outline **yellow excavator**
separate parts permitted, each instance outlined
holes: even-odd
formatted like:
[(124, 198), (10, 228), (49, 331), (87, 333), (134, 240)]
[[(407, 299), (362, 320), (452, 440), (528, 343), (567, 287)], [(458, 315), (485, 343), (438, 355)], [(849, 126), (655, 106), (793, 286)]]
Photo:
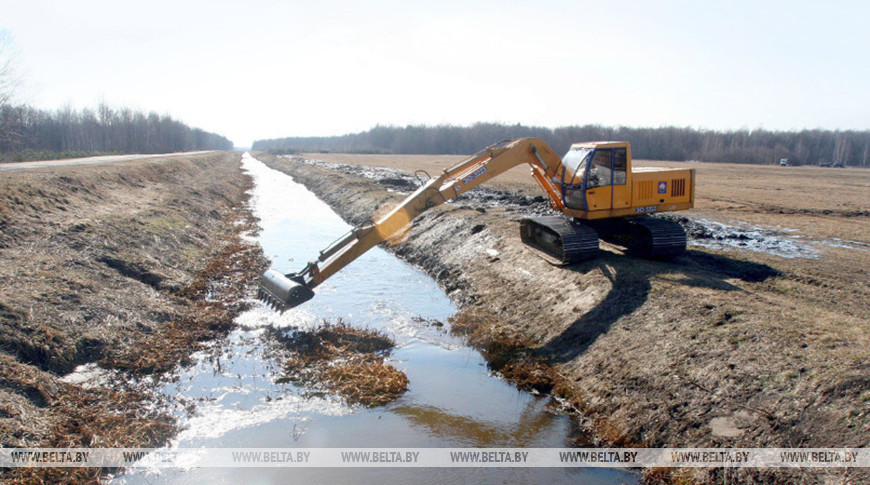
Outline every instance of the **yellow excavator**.
[(652, 258), (678, 255), (685, 251), (686, 235), (680, 224), (660, 218), (648, 217), (650, 213), (691, 209), (694, 204), (695, 169), (632, 168), (630, 147), (628, 142), (591, 142), (574, 144), (562, 159), (542, 140), (531, 138), (521, 138), (494, 144), (445, 170), (437, 177), (431, 178), (385, 216), (374, 222), (354, 229), (326, 248), (300, 272), (287, 274), (271, 269), (263, 273), (258, 293), (259, 298), (282, 312), (312, 299), (314, 288), (371, 248), (393, 236), (423, 212), (448, 201), (518, 165), (527, 164), (531, 166), (531, 174), (548, 195), (551, 207), (564, 215), (523, 218), (520, 222), (520, 234), (522, 241), (554, 264), (565, 265), (593, 258), (598, 253), (599, 239), (625, 247), (628, 253)]

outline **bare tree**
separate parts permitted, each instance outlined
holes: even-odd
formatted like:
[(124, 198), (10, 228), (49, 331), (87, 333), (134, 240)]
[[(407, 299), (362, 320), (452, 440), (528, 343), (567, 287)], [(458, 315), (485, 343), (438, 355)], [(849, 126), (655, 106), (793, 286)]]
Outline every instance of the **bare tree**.
[(15, 71), (14, 66), (16, 55), (11, 34), (6, 30), (0, 30), (0, 105), (8, 103), (11, 100), (19, 81), (18, 77)]
[(16, 133), (13, 113), (11, 113), (9, 103), (19, 82), (13, 68), (15, 58), (11, 36), (7, 30), (0, 29), (0, 151), (6, 149), (12, 141), (16, 139), (20, 134)]

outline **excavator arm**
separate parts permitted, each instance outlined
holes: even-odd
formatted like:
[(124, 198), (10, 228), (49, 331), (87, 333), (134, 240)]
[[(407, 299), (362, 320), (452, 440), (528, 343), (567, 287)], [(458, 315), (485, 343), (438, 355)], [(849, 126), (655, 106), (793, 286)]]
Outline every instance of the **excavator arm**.
[(314, 288), (373, 247), (394, 235), (425, 211), (455, 198), (461, 194), (521, 164), (529, 164), (534, 178), (549, 195), (552, 208), (559, 210), (565, 208), (552, 180), (561, 163), (561, 158), (543, 141), (532, 138), (521, 138), (492, 145), (442, 172), (438, 177), (430, 179), (387, 214), (375, 222), (356, 228), (320, 252), (317, 260), (310, 262), (301, 272), (285, 274), (271, 268), (262, 276), (258, 297), (282, 312), (307, 301), (314, 296)]

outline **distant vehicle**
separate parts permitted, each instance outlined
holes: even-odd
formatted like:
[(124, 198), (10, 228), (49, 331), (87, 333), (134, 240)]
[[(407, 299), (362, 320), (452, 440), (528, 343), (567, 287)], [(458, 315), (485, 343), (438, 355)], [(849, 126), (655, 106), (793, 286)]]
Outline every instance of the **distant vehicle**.
[(789, 166), (789, 164), (788, 159), (784, 158), (783, 158), (779, 160), (779, 165), (785, 167)]
[(829, 163), (826, 163), (824, 162), (819, 164), (820, 167), (830, 167), (833, 166)]
[(837, 168), (845, 168), (845, 167), (844, 163), (840, 162), (835, 162), (832, 166), (832, 167)]

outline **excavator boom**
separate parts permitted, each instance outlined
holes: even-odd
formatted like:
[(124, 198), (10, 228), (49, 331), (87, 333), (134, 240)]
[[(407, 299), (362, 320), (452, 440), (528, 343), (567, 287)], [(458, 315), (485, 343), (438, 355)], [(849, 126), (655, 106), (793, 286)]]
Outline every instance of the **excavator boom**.
[(561, 162), (561, 158), (552, 151), (549, 146), (540, 140), (532, 138), (523, 138), (494, 144), (442, 172), (438, 177), (430, 179), (387, 214), (375, 222), (354, 229), (322, 251), (316, 260), (309, 262), (303, 270), (297, 273), (283, 274), (272, 268), (262, 275), (258, 297), (281, 312), (312, 299), (314, 288), (373, 247), (396, 234), (423, 212), (455, 198), (461, 194), (514, 167), (526, 163), (530, 164), (534, 177), (550, 195), (552, 207), (562, 210), (561, 201), (554, 186), (550, 181)]
[(659, 218), (648, 217), (648, 213), (689, 209), (694, 205), (694, 169), (631, 168), (630, 146), (625, 142), (594, 142), (574, 144), (564, 159), (555, 154), (547, 144), (535, 138), (521, 138), (494, 144), (442, 172), (438, 177), (430, 179), (383, 217), (371, 223), (355, 228), (325, 249), (300, 272), (286, 274), (271, 269), (262, 276), (258, 297), (282, 312), (312, 299), (314, 288), (376, 245), (392, 237), (425, 211), (455, 198), (465, 192), (521, 164), (529, 164), (534, 178), (548, 195), (551, 207), (568, 217), (549, 216), (524, 218), (519, 225), (522, 241), (536, 250), (550, 262), (560, 265), (570, 264), (595, 257), (599, 247), (599, 238), (616, 245), (625, 247), (629, 253), (647, 257), (668, 257), (681, 254), (687, 245), (685, 232), (679, 224)]

